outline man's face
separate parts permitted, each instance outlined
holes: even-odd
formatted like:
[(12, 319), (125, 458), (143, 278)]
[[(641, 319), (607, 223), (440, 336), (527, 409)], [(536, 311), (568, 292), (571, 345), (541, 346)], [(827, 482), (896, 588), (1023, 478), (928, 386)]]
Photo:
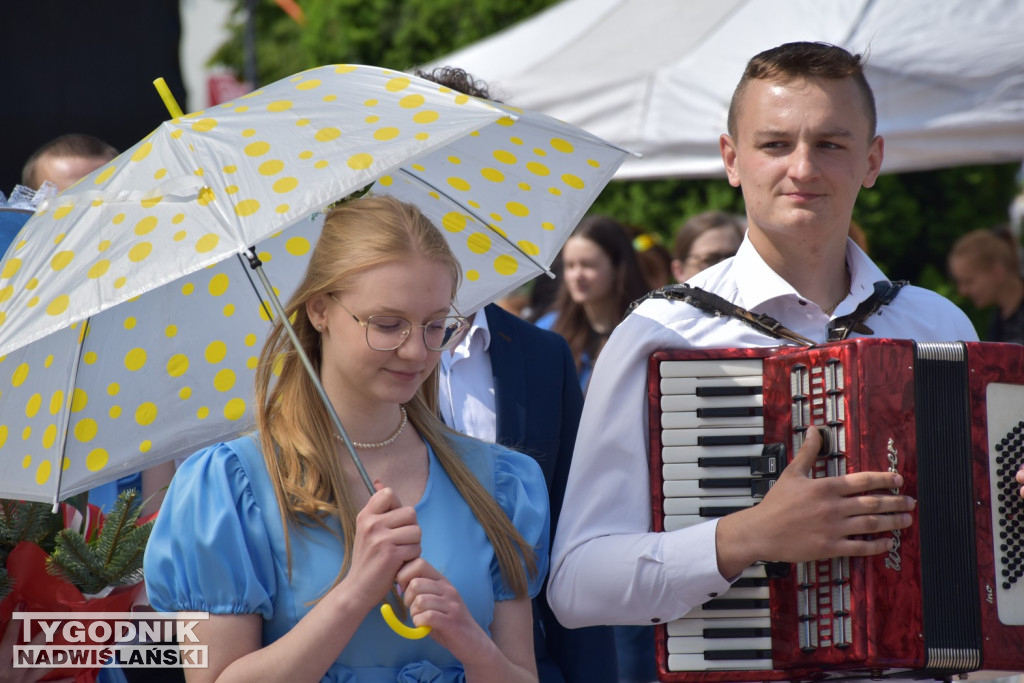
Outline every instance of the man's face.
[(758, 233), (787, 235), (798, 244), (817, 241), (822, 231), (844, 236), (848, 233), (853, 207), (860, 188), (873, 185), (879, 171), (883, 153), (881, 137), (869, 139), (869, 126), (860, 92), (852, 79), (797, 79), (788, 81), (755, 80), (751, 82), (741, 100), (736, 121), (736, 139), (723, 134), (720, 145), (730, 184), (742, 188), (748, 215), (752, 238)]
[(85, 176), (106, 163), (105, 159), (94, 157), (62, 157), (44, 156), (37, 161), (34, 174), (39, 186), (44, 181), (48, 180), (56, 185), (59, 191), (63, 191)]

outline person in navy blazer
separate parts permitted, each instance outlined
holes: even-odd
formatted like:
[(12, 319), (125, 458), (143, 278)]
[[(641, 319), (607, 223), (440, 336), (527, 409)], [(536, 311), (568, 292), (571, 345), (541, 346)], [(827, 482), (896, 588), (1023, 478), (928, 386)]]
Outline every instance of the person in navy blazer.
[[(550, 495), (552, 536), (556, 527), (572, 457), (583, 400), (574, 362), (567, 344), (560, 335), (541, 329), (491, 303), (483, 309), (491, 335), (490, 354), (495, 400), (497, 443), (531, 454), (542, 467)], [(616, 651), (612, 627), (564, 628), (558, 623), (547, 603), (544, 589), (534, 600), (536, 648), (540, 683), (591, 683), (617, 680)]]

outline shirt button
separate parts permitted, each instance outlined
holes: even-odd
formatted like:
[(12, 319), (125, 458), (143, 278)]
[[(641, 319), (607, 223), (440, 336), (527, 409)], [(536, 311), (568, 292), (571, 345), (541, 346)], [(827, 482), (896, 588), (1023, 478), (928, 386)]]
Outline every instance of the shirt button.
[(717, 592), (712, 592), (708, 594), (708, 597), (713, 598), (719, 597)]
[(803, 300), (798, 300), (798, 303), (802, 306), (806, 306), (807, 304), (807, 302)]
[(662, 621), (658, 618), (652, 618), (651, 621), (653, 623), (659, 623)]

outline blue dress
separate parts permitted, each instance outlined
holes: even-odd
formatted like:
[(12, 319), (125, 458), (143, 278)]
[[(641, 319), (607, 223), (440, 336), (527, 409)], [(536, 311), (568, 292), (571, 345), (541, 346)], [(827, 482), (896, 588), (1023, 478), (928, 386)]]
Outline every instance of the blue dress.
[[(343, 546), (329, 532), (317, 526), (290, 527), (293, 575), (288, 579), (284, 534), (279, 510), (257, 439), (247, 436), (228, 443), (214, 445), (188, 458), (175, 474), (146, 548), (144, 568), (150, 603), (159, 611), (205, 611), (221, 614), (260, 614), (263, 618), (263, 645), (271, 644), (294, 626), (333, 583), (343, 560)], [(503, 582), (493, 550), (483, 530), (428, 445), (429, 475), (421, 500), (414, 506), (422, 530), (421, 555), (454, 585), (476, 621), (489, 633), (495, 601), (513, 599), (513, 594)], [(322, 680), (340, 683), (443, 683), (464, 681), (463, 667), (447, 650), (428, 637), (418, 640), (402, 639), (385, 624), (378, 610), (372, 610)], [(525, 539), (536, 548), (539, 572), (528, 584), (531, 598), (539, 592), (548, 567), (548, 498), (542, 472), (532, 457), (495, 445), (457, 437), (453, 440), (463, 459), (495, 498)], [(340, 526), (333, 519), (330, 527), (340, 535)]]

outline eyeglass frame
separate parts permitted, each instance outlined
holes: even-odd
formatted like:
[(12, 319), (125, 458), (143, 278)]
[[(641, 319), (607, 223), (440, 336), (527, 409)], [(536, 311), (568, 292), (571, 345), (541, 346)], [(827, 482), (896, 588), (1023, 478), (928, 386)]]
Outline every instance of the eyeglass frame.
[[(469, 325), (469, 320), (463, 315), (452, 316), (450, 315), (432, 320), (425, 324), (415, 324), (402, 316), (390, 315), (369, 315), (366, 320), (362, 320), (351, 311), (336, 297), (334, 292), (328, 292), (327, 296), (340, 306), (364, 329), (364, 337), (369, 348), (376, 351), (393, 351), (402, 347), (412, 335), (412, 329), (417, 328), (422, 328), (423, 342), (426, 349), (436, 352), (448, 350), (458, 344)], [(408, 326), (402, 339), (396, 346), (389, 348), (379, 348), (372, 345), (369, 339), (370, 323), (375, 318), (390, 318), (404, 321)], [(442, 348), (433, 348), (428, 344), (426, 336), (428, 326), (437, 321), (450, 319), (460, 321), (461, 326), (452, 337), (452, 341)]]

